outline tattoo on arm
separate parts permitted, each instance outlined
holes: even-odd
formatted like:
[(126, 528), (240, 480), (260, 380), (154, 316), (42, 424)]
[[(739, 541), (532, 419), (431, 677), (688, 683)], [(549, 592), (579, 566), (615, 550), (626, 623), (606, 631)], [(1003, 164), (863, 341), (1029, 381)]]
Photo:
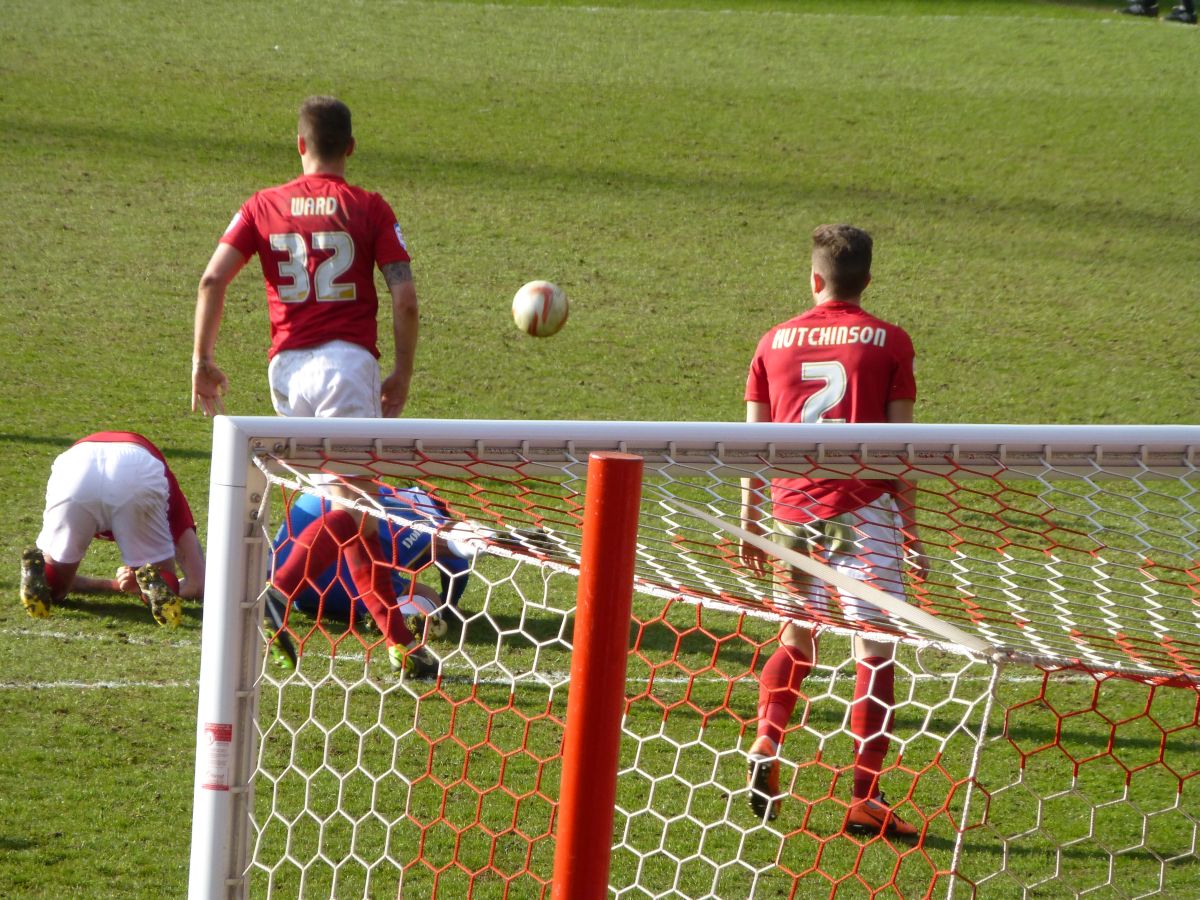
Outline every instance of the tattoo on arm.
[(413, 281), (412, 276), (411, 267), (408, 262), (392, 262), (381, 267), (381, 271), (384, 277), (386, 283), (390, 289), (402, 284)]

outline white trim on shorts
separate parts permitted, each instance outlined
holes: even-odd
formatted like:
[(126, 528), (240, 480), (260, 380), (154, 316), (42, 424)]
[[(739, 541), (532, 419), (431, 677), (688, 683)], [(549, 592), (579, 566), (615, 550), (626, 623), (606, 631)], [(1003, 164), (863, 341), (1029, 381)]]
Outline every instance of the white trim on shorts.
[(36, 541), (38, 547), (54, 561), (69, 564), (79, 564), (97, 533), (111, 531), (125, 565), (136, 568), (151, 562), (157, 563), (174, 558), (175, 548), (168, 520), (169, 487), (163, 463), (140, 445), (120, 442), (84, 442), (70, 448), (55, 459), (47, 484), (43, 528)]
[(274, 356), (269, 365), (268, 376), (274, 410), (282, 417), (381, 417), (381, 377), (378, 362), (372, 353), (363, 346), (345, 340), (335, 340), (314, 346), (282, 351)]
[[(870, 584), (902, 600), (906, 597), (901, 567), (905, 554), (897, 509), (893, 497), (885, 494), (866, 506), (841, 515), (830, 521), (841, 528), (849, 539), (834, 542), (835, 547), (821, 555), (824, 561), (839, 573)], [(781, 603), (849, 622), (888, 623), (889, 617), (876, 607), (856, 597), (831, 590), (830, 586), (793, 569), (802, 582), (816, 582), (815, 596), (802, 598), (785, 589), (778, 597)], [(821, 546), (826, 524), (820, 520), (802, 524), (777, 521), (775, 539), (786, 546), (813, 555), (813, 545)]]

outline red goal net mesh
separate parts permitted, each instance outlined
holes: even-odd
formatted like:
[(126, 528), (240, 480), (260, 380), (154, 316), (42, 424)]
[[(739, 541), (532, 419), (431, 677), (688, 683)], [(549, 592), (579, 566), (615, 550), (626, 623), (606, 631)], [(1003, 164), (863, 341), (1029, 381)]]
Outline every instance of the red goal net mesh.
[[(1200, 810), (1200, 563), (1200, 479), (1190, 460), (1025, 457), (869, 459), (674, 457), (669, 448), (648, 462), (639, 532), (610, 888), (617, 897), (1187, 896), (1197, 883)], [(283, 630), (300, 654), (294, 671), (263, 657), (249, 870), (252, 896), (549, 897), (587, 455), (568, 448), (552, 460), (523, 453), (341, 451), (325, 446), (258, 458), (273, 487), (263, 502), (264, 539), (273, 543), (276, 573), (333, 511), (351, 508), (396, 596), (396, 608), (441, 663), (435, 680), (393, 675), (384, 624), (363, 604), (364, 577), (341, 551), (331, 567), (310, 563), (288, 604)], [(833, 588), (821, 604), (798, 605), (783, 587), (740, 566), (737, 538), (684, 510), (690, 506), (737, 525), (742, 477), (887, 477), (914, 488), (929, 571), (919, 578), (898, 549), (908, 602), (952, 628), (931, 632), (888, 614), (864, 618)], [(861, 834), (847, 829), (855, 748), (856, 669), (850, 641), (860, 633), (895, 644), (894, 706), (878, 735), (887, 750), (877, 784), (915, 836)], [(785, 729), (779, 756), (779, 814), (768, 820), (751, 809), (746, 757), (758, 725), (758, 680), (787, 620), (818, 626), (821, 650)], [(957, 646), (958, 631), (978, 637), (988, 651)]]

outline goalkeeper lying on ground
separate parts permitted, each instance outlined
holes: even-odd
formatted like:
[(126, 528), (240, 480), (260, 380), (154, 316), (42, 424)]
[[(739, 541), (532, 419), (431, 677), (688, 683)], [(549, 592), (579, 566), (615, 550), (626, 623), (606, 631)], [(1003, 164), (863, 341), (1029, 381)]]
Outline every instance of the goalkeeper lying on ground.
[[(381, 485), (378, 502), (388, 514), (377, 531), (383, 558), (392, 562), (394, 569), (391, 577), (400, 608), (414, 634), (420, 637), (427, 621), (427, 638), (445, 637), (452, 622), (461, 622), (457, 615), (458, 604), (468, 584), (469, 570), (478, 547), (412, 527), (405, 523), (422, 522), (435, 527), (452, 522), (443, 502), (419, 488), (397, 489)], [(313, 618), (370, 624), (372, 619), (347, 570), (336, 561), (300, 589), (291, 602), (296, 607)], [(308, 493), (296, 495), (274, 540), (274, 571), (283, 565), (296, 547), (295, 536), (332, 508), (328, 500)], [(416, 576), (433, 566), (441, 580), (440, 592), (420, 582)], [(277, 620), (282, 618), (282, 610), (275, 610)]]

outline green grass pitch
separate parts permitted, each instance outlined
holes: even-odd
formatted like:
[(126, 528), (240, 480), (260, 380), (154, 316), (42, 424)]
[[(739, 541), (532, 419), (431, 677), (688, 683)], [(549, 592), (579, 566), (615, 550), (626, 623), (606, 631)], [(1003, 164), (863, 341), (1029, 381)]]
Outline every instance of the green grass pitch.
[[(27, 619), (16, 600), (18, 552), (36, 536), (50, 461), (74, 439), (96, 429), (127, 428), (146, 433), (164, 449), (203, 523), (211, 423), (188, 412), (191, 323), (197, 279), (222, 228), (253, 189), (294, 176), (294, 108), (307, 93), (336, 93), (352, 106), (359, 145), (349, 175), (391, 201), (409, 238), (422, 306), (422, 338), (408, 416), (461, 418), (741, 419), (745, 369), (759, 334), (807, 302), (807, 234), (820, 221), (852, 221), (877, 236), (876, 274), (866, 305), (909, 329), (917, 346), (920, 422), (1184, 423), (1196, 421), (1195, 322), (1200, 321), (1196, 134), (1200, 97), (1190, 86), (1200, 30), (1115, 16), (1116, 3), (1015, 0), (627, 0), (592, 3), (359, 2), (335, 4), (7, 1), (0, 49), (0, 226), (5, 234), (0, 332), (0, 444), (9, 499), (0, 517), (0, 703), (0, 896), (181, 897), (187, 875), (201, 609), (191, 606), (181, 630), (164, 632), (135, 604), (73, 597), (47, 623)], [(217, 358), (231, 377), (230, 412), (266, 415), (266, 316), (253, 270), (240, 276), (229, 297)], [(531, 341), (510, 325), (511, 292), (530, 278), (554, 279), (572, 298), (570, 323), (552, 340)], [(1196, 877), (1194, 855), (1164, 893), (1184, 898)], [(83, 571), (110, 571), (116, 555), (95, 546)], [(1035, 754), (1042, 789), (1064, 775)], [(1025, 721), (1030, 748), (1055, 724)], [(1170, 849), (1180, 837), (1152, 826), (1151, 844)], [(1119, 873), (1117, 884), (1145, 891), (1140, 873)], [(758, 896), (787, 896), (785, 883), (763, 883)], [(629, 878), (630, 859), (616, 858), (614, 884)], [(1153, 735), (1131, 734), (1136, 753), (1153, 743)], [(996, 798), (1019, 820), (1020, 800)], [(1024, 860), (1047, 855), (1035, 840)]]

